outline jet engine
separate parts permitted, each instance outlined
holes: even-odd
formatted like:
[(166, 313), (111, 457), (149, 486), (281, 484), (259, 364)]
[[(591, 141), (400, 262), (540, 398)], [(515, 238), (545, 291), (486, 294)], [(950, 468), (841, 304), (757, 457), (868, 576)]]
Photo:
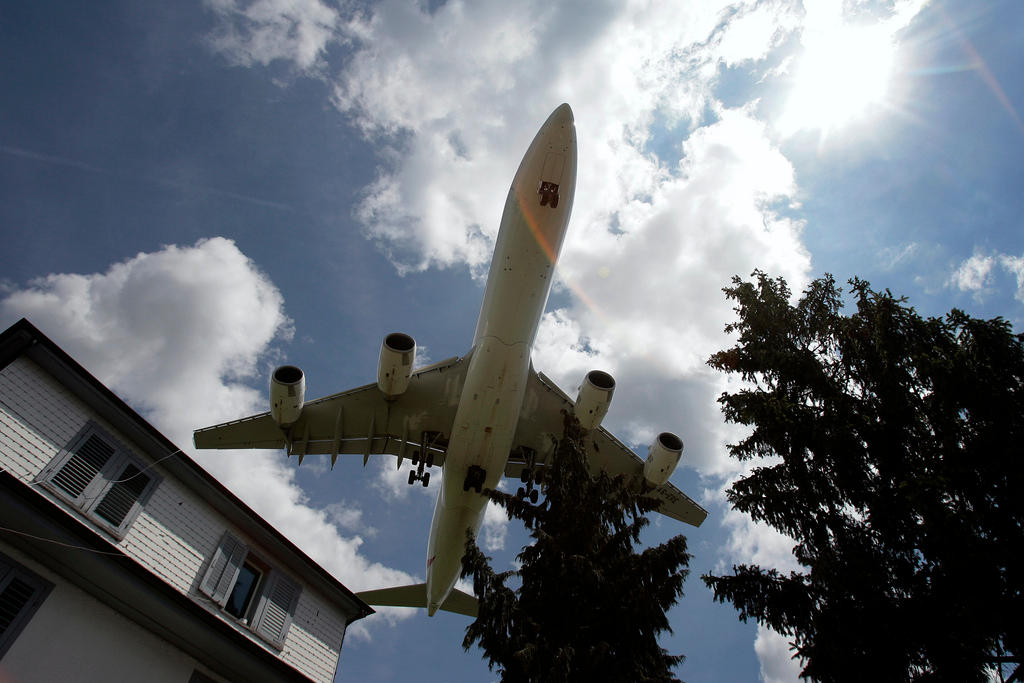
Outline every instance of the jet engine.
[(644, 464), (643, 473), (645, 480), (651, 485), (655, 487), (665, 483), (673, 473), (679, 461), (683, 448), (683, 441), (673, 433), (662, 432), (649, 448), (648, 456)]
[(404, 393), (408, 386), (415, 358), (416, 346), (414, 339), (410, 336), (402, 333), (390, 333), (383, 341), (379, 357), (377, 385), (387, 399), (392, 399)]
[(574, 410), (575, 415), (578, 419), (582, 428), (588, 430), (596, 428), (601, 422), (608, 411), (616, 383), (610, 374), (599, 370), (593, 370), (586, 375), (580, 387)]
[(277, 424), (283, 427), (288, 427), (297, 421), (301, 413), (304, 403), (305, 381), (303, 372), (298, 366), (284, 365), (275, 369), (271, 376), (270, 391), (271, 415)]

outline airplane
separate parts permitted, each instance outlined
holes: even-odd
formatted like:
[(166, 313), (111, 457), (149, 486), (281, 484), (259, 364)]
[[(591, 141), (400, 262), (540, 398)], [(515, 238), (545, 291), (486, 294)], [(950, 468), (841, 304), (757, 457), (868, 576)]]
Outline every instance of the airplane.
[(454, 588), (460, 574), (467, 529), (479, 532), (488, 498), (481, 491), (496, 488), (503, 476), (521, 479), (517, 495), (536, 504), (540, 484), (564, 429), (564, 412), (574, 413), (586, 435), (584, 441), (592, 472), (632, 475), (645, 481), (660, 504), (657, 512), (698, 527), (708, 512), (668, 481), (680, 459), (684, 442), (672, 432), (658, 434), (643, 460), (601, 426), (616, 387), (611, 374), (595, 369), (584, 377), (575, 401), (533, 368), (530, 354), (553, 281), (553, 272), (566, 233), (574, 198), (577, 164), (575, 121), (569, 104), (562, 104), (551, 113), (529, 146), (512, 181), (503, 212), (472, 347), (463, 357), (454, 357), (414, 371), (416, 344), (410, 335), (391, 332), (381, 342), (376, 383), (305, 402), (305, 377), (300, 368), (287, 364), (272, 371), (269, 412), (194, 431), (195, 447), (206, 449), (285, 449), (288, 456), (330, 455), (332, 468), (340, 454), (362, 455), (364, 467), (372, 454), (396, 455), (399, 469), (407, 457), (414, 466), (407, 483), (428, 486), (432, 467), (441, 467), (441, 480), (428, 539), (425, 583), (357, 593), (367, 604), (426, 608), (429, 617), (441, 610), (476, 616), (476, 599)]

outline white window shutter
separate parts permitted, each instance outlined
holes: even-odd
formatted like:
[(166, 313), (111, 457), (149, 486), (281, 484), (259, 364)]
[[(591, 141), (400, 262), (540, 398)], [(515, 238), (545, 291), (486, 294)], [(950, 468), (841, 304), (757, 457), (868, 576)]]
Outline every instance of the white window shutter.
[(301, 592), (301, 587), (285, 575), (275, 571), (264, 595), (264, 601), (256, 630), (258, 634), (279, 648), (283, 647), (286, 636), (293, 620), (299, 596)]
[(146, 490), (151, 478), (133, 463), (127, 463), (94, 510), (96, 514), (116, 527), (120, 527)]
[(91, 434), (74, 452), (73, 451), (52, 477), (51, 483), (56, 486), (73, 499), (77, 500), (96, 477), (110, 461), (115, 452), (114, 448), (95, 434)]
[(225, 533), (204, 578), (200, 586), (200, 590), (211, 598), (216, 603), (223, 606), (232, 588), (247, 552), (247, 547), (229, 532)]

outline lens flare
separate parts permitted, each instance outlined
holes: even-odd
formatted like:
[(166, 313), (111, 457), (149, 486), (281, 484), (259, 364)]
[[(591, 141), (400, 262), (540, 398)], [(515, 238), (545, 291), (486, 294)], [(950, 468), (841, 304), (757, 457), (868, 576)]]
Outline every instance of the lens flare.
[(792, 92), (780, 122), (781, 129), (790, 134), (802, 129), (816, 129), (826, 131), (838, 128), (864, 115), (874, 105), (881, 103), (886, 95), (894, 63), (895, 45), (887, 28), (883, 25), (868, 27), (841, 26), (825, 31), (814, 31), (805, 37), (805, 50), (800, 59)]

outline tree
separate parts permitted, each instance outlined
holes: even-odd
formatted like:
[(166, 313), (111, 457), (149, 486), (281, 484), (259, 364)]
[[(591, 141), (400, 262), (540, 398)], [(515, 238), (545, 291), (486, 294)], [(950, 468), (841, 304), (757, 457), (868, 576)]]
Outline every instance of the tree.
[(740, 318), (725, 329), (738, 334), (738, 344), (709, 358), (710, 366), (743, 377), (746, 387), (719, 397), (726, 420), (752, 427), (750, 435), (729, 449), (737, 460), (761, 462), (726, 492), (733, 506), (795, 539), (794, 556), (806, 570), (784, 574), (771, 567), (735, 566), (731, 575), (702, 577), (720, 602), (731, 601), (744, 621), (751, 617), (793, 640), (805, 677), (820, 681), (985, 681), (985, 667), (997, 654), (1016, 662), (1022, 651), (1022, 565), (1016, 554), (1024, 545), (1024, 340), (1003, 319), (978, 320), (955, 309), (943, 318), (922, 318), (901, 298), (872, 290), (865, 280), (850, 280), (857, 310), (844, 316), (841, 292), (830, 275), (813, 282), (794, 306), (786, 283), (755, 270), (753, 283), (735, 278), (726, 292)]
[[(656, 507), (656, 501), (642, 493), (631, 479), (601, 475), (590, 477), (578, 421), (567, 415), (565, 434), (544, 477), (545, 498), (537, 505), (497, 491), (485, 491), (489, 497), (527, 525), (533, 541), (517, 555), (521, 568), (496, 574), (470, 534), (462, 576), (472, 576), (480, 614), (467, 630), (463, 645), (467, 650), (476, 642), (482, 649), (491, 669), (497, 664), (503, 681), (676, 681), (671, 671), (684, 657), (670, 655), (656, 643), (659, 632), (671, 631), (665, 613), (682, 594), (689, 558), (684, 535), (638, 553), (633, 549), (648, 521), (644, 515)], [(509, 579), (518, 579), (519, 588), (509, 588)]]

